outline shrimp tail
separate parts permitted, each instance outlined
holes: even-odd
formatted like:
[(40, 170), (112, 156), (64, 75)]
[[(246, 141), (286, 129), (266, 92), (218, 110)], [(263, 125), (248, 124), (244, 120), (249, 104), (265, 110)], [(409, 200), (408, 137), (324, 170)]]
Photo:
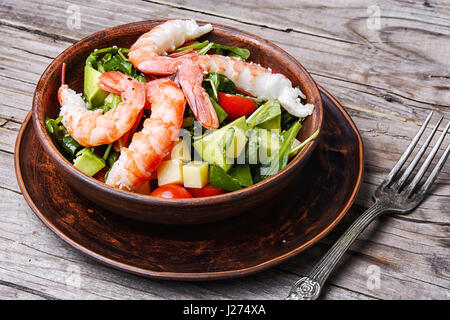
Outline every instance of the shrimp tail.
[(184, 60), (181, 65), (179, 70), (178, 77), (179, 82), (188, 103), (196, 118), (202, 125), (204, 127), (208, 129), (217, 129), (219, 125), (217, 114), (211, 102), (208, 94), (201, 84), (203, 80), (203, 72), (198, 64), (189, 59), (190, 60)]
[(139, 70), (145, 73), (158, 75), (165, 76), (170, 75), (175, 73), (177, 69), (180, 64), (184, 59), (188, 59), (196, 56), (198, 54), (195, 52), (189, 52), (187, 53), (169, 56), (157, 56), (150, 59), (145, 60), (138, 65)]

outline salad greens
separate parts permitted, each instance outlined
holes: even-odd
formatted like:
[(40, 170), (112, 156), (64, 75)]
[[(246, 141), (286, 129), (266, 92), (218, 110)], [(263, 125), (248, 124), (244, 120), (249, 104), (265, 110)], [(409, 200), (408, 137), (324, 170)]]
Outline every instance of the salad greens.
[(281, 139), (281, 144), (278, 150), (271, 155), (268, 162), (263, 164), (259, 168), (259, 172), (256, 173), (256, 180), (260, 181), (271, 176), (275, 174), (286, 166), (289, 159), (289, 152), (290, 154), (292, 144), (294, 140), (302, 126), (300, 122), (295, 122), (293, 126), (288, 130), (282, 133), (280, 137)]
[(129, 48), (119, 48), (115, 46), (111, 47), (95, 50), (90, 54), (86, 60), (86, 65), (93, 68), (101, 73), (108, 71), (119, 71), (136, 79), (141, 82), (145, 83), (145, 77), (141, 73), (136, 70), (128, 59), (125, 55), (129, 52)]
[[(218, 117), (220, 125), (218, 130), (204, 133), (189, 107), (186, 107), (182, 125), (193, 142), (187, 144), (187, 149), (201, 160), (208, 163), (209, 171), (207, 178), (211, 186), (228, 191), (233, 191), (250, 186), (275, 174), (284, 168), (292, 158), (306, 145), (318, 136), (318, 131), (302, 142), (295, 139), (302, 126), (300, 119), (291, 115), (282, 108), (278, 100), (270, 100), (253, 97), (241, 89), (237, 88), (234, 82), (222, 74), (211, 72), (204, 77), (202, 85), (208, 94)], [(98, 80), (103, 72), (118, 71), (145, 83), (146, 77), (135, 69), (126, 56), (130, 49), (113, 46), (93, 51), (87, 58), (85, 66), (84, 99), (89, 110), (101, 109), (105, 113), (119, 105), (122, 98), (118, 95), (107, 92), (98, 87)], [(101, 171), (106, 179), (113, 165), (118, 159), (123, 143), (122, 139), (107, 145), (85, 148), (69, 135), (62, 122), (62, 116), (54, 119), (46, 118), (45, 127), (65, 157), (77, 168), (89, 176), (94, 176)], [(246, 61), (250, 55), (249, 49), (227, 46), (206, 40), (202, 42), (196, 41), (174, 51), (196, 50), (198, 54), (206, 54), (212, 50), (217, 54), (236, 57)], [(234, 103), (247, 99), (252, 107), (249, 113), (243, 116), (233, 118), (233, 110), (227, 109), (218, 96), (239, 96), (241, 100), (236, 99)], [(141, 128), (144, 120), (151, 111), (146, 110), (137, 129)], [(238, 103), (238, 108), (243, 106)]]
[(46, 128), (48, 132), (49, 132), (60, 147), (65, 157), (71, 162), (75, 156), (76, 152), (83, 148), (76, 140), (66, 133), (66, 129), (62, 123), (62, 115), (59, 118), (53, 119), (47, 117), (45, 121)]
[(248, 49), (244, 48), (228, 46), (212, 42), (207, 40), (202, 42), (195, 42), (189, 45), (176, 49), (175, 52), (178, 52), (191, 49), (198, 50), (198, 54), (205, 55), (209, 50), (213, 49), (215, 50), (215, 54), (217, 54), (239, 58), (245, 61), (250, 57), (250, 52)]

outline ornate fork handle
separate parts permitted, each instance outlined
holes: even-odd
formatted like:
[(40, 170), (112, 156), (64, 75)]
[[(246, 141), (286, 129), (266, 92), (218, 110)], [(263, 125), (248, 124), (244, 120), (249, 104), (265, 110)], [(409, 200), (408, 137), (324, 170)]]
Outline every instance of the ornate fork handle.
[(347, 250), (363, 230), (376, 218), (384, 212), (388, 210), (387, 206), (378, 200), (376, 203), (369, 208), (360, 216), (352, 224), (330, 249), (314, 267), (308, 275), (300, 279), (293, 285), (289, 294), (287, 300), (315, 300), (319, 295), (324, 282)]

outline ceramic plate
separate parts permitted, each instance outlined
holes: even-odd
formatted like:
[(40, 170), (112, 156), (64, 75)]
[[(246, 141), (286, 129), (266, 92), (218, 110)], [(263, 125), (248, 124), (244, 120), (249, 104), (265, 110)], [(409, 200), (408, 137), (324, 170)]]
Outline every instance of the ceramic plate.
[(325, 90), (321, 89), (324, 106), (324, 125), (320, 142), (304, 169), (279, 195), (267, 200), (263, 206), (221, 222), (192, 226), (173, 226), (149, 224), (128, 219), (105, 210), (86, 199), (72, 189), (59, 174), (39, 143), (30, 120), (31, 112), (27, 117), (17, 138), (15, 153), (15, 165), (18, 182), (24, 197), (37, 217), (58, 236), (74, 248), (102, 263), (121, 270), (144, 276), (165, 279), (190, 280), (205, 280), (231, 278), (251, 274), (275, 265), (298, 254), (315, 243), (333, 229), (352, 205), (361, 182), (363, 167), (363, 146), (358, 130), (345, 110)]

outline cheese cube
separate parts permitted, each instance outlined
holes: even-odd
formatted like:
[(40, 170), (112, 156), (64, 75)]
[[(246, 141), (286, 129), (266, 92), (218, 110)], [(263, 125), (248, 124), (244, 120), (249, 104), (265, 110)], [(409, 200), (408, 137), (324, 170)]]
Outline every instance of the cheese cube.
[(174, 144), (170, 153), (170, 159), (179, 159), (183, 161), (190, 161), (191, 159), (191, 152), (190, 147), (186, 141), (182, 139), (178, 139)]
[(184, 163), (178, 159), (174, 159), (172, 160), (162, 161), (160, 165), (157, 170), (158, 185), (160, 186), (168, 184), (183, 184), (183, 167)]
[(236, 127), (232, 127), (235, 129), (233, 139), (231, 143), (227, 148), (226, 152), (226, 156), (230, 158), (238, 158), (241, 153), (244, 150), (247, 140), (245, 133), (240, 129)]
[(184, 165), (183, 168), (184, 186), (190, 188), (201, 188), (205, 186), (208, 182), (208, 163), (200, 161), (193, 161), (189, 163)]

